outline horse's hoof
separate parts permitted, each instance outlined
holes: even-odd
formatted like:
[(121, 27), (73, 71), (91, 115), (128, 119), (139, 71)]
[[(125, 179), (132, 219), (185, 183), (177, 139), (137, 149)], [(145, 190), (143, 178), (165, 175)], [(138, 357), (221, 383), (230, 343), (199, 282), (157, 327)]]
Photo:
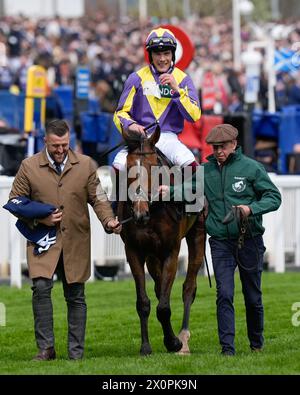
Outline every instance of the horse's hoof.
[(168, 340), (164, 339), (164, 342), (165, 346), (169, 352), (177, 352), (181, 350), (182, 346), (182, 342), (176, 337), (175, 337), (170, 340)]
[(190, 331), (186, 329), (182, 329), (184, 330), (181, 330), (178, 336), (179, 339), (183, 342), (188, 342), (190, 338)]
[(188, 350), (182, 348), (182, 349), (175, 354), (180, 355), (186, 355), (184, 356), (188, 355), (191, 355), (189, 348)]
[(151, 346), (148, 344), (143, 344), (141, 347), (140, 351), (140, 355), (142, 356), (146, 356), (151, 354), (152, 352)]
[(179, 333), (178, 337), (182, 343), (183, 345), (181, 349), (177, 354), (182, 355), (190, 355), (189, 344), (188, 346), (188, 341), (190, 337), (190, 332), (187, 330), (183, 330)]

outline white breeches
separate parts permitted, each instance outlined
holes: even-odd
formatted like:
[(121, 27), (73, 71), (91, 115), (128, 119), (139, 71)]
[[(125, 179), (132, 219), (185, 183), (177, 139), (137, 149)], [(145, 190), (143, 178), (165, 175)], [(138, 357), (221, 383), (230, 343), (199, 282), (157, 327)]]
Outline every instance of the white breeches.
[[(177, 166), (184, 167), (193, 162), (195, 158), (192, 152), (180, 141), (175, 133), (171, 132), (164, 132), (160, 134), (160, 138), (156, 145), (157, 148), (170, 160), (172, 164)], [(121, 171), (125, 170), (126, 164), (126, 158), (128, 153), (126, 148), (125, 148), (118, 152), (113, 162), (113, 166)]]

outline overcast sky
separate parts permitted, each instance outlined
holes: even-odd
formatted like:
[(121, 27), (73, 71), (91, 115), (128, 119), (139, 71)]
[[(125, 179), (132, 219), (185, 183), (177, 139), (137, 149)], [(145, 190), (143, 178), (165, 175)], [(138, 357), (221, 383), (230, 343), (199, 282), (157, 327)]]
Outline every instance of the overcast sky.
[(49, 16), (53, 15), (56, 5), (58, 13), (63, 16), (79, 16), (83, 14), (84, 6), (84, 0), (4, 0), (5, 6), (5, 13), (9, 15), (21, 13), (32, 16)]

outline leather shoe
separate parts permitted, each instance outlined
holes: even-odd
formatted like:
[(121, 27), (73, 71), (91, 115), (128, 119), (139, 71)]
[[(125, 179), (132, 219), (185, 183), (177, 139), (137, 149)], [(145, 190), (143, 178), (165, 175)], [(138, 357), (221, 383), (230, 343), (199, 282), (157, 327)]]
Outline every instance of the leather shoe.
[(261, 348), (251, 347), (251, 351), (257, 353), (261, 352), (264, 350)]
[(33, 358), (33, 361), (47, 361), (56, 359), (56, 353), (54, 348), (53, 347), (49, 347), (51, 348), (40, 350), (39, 349), (39, 353)]
[(236, 354), (232, 351), (228, 350), (222, 350), (221, 355), (224, 356), (233, 356)]

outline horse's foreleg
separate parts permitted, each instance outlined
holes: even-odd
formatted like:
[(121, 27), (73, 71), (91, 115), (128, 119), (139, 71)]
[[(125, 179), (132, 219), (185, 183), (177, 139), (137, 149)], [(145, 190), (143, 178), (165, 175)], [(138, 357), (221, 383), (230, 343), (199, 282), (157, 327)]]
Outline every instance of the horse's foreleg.
[(137, 298), (136, 307), (140, 319), (141, 335), (141, 343), (140, 354), (146, 356), (144, 355), (149, 355), (152, 353), (152, 349), (149, 341), (148, 330), (148, 319), (150, 312), (150, 301), (146, 294), (145, 297), (141, 296), (141, 298)]
[(177, 266), (178, 251), (171, 253), (173, 254), (164, 261), (161, 282), (161, 290), (160, 294), (159, 303), (157, 307), (157, 317), (160, 322), (161, 323), (164, 335), (164, 343), (167, 350), (171, 352), (175, 352), (179, 351), (182, 347), (182, 343), (175, 335), (172, 328), (171, 321), (170, 296), (172, 287), (176, 274)]
[(137, 301), (136, 299), (136, 309), (139, 316), (140, 321), (141, 335), (141, 342), (140, 355), (148, 355), (152, 353), (152, 351), (149, 340), (148, 331), (148, 319), (150, 312), (150, 300), (147, 295), (146, 290), (145, 282), (144, 261), (143, 257), (139, 256), (134, 252), (126, 249), (126, 253), (128, 261), (130, 265), (133, 276), (135, 281)]
[(189, 252), (189, 261), (188, 268), (185, 281), (183, 285), (182, 295), (184, 307), (184, 311), (183, 315), (182, 326), (180, 332), (178, 336), (181, 341), (183, 345), (181, 350), (178, 352), (181, 354), (189, 354), (190, 352), (188, 343), (190, 336), (189, 326), (190, 312), (191, 306), (194, 300), (196, 295), (197, 285), (196, 281), (198, 272), (201, 265), (202, 261), (198, 261), (196, 256), (193, 252)]
[(196, 279), (199, 268), (201, 265), (193, 265), (189, 264), (187, 273), (185, 281), (183, 285), (182, 298), (183, 298), (184, 308), (183, 319), (181, 329), (178, 337), (181, 341), (183, 345), (181, 350), (178, 352), (181, 354), (189, 354), (190, 352), (188, 342), (190, 337), (189, 324), (190, 312), (191, 306), (195, 298), (197, 286)]
[(147, 265), (148, 271), (153, 279), (155, 284), (154, 288), (157, 299), (159, 300), (161, 291), (161, 283), (162, 269), (160, 260), (156, 257), (152, 256), (149, 256), (146, 261)]
[(189, 324), (191, 306), (196, 296), (197, 284), (197, 275), (203, 261), (205, 242), (205, 238), (204, 223), (201, 217), (196, 219), (196, 222), (186, 236), (187, 246), (188, 244), (189, 258), (188, 267), (185, 282), (184, 280), (182, 295), (184, 306), (184, 311), (182, 325), (178, 338), (183, 342), (183, 346), (179, 353), (182, 354), (189, 354), (190, 352), (188, 342), (190, 337)]

